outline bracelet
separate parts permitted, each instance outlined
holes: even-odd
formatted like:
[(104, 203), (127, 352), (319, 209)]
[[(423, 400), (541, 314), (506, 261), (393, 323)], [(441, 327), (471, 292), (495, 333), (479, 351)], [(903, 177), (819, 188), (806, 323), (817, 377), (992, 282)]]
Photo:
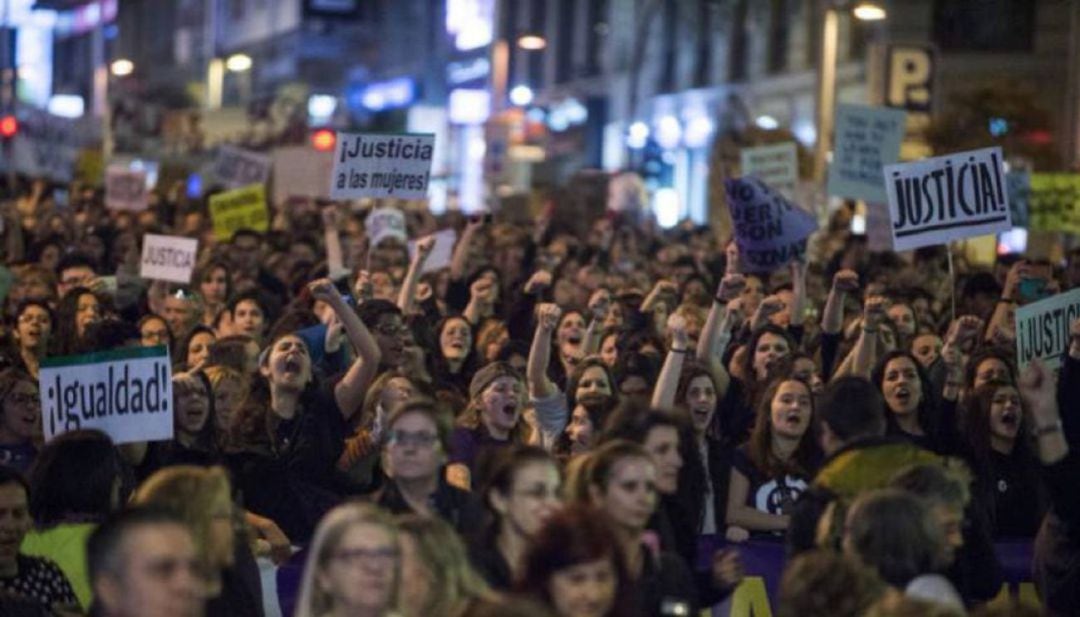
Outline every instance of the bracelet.
[(722, 298), (721, 296), (717, 295), (718, 296), (714, 296), (714, 302), (721, 305), (722, 306), (726, 306), (728, 302), (728, 301)]
[(880, 331), (876, 330), (878, 329), (862, 328), (862, 331), (869, 334), (876, 334)]
[(1035, 436), (1040, 437), (1056, 433), (1061, 432), (1063, 428), (1061, 420), (1059, 419), (1054, 422), (1045, 426), (1037, 427), (1032, 431)]
[(668, 353), (675, 353), (679, 354), (679, 353), (683, 354), (688, 353), (688, 349), (679, 349), (671, 348)]
[(997, 303), (1000, 304), (1004, 303), (1005, 304), (1015, 304), (1015, 300), (1003, 297), (1002, 297), (1000, 298), (999, 298)]

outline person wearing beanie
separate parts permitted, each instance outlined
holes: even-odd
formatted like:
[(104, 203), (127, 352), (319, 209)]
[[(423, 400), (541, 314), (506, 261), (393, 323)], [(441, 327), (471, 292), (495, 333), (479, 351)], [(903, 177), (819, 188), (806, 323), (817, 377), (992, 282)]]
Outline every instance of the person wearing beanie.
[(467, 489), (474, 484), (473, 480), (484, 467), (483, 463), (496, 451), (512, 444), (525, 442), (528, 428), (521, 418), (525, 405), (525, 383), (521, 373), (505, 362), (495, 362), (485, 366), (476, 372), (469, 385), (469, 401), (464, 411), (458, 415), (451, 440), (448, 477), (454, 485)]

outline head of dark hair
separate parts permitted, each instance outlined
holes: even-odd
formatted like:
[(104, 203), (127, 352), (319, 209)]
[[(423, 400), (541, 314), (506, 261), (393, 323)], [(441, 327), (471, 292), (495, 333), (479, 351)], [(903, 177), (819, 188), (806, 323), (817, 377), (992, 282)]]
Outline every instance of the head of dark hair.
[(957, 460), (950, 460), (945, 464), (924, 463), (910, 466), (899, 471), (891, 480), (890, 486), (904, 490), (924, 499), (932, 505), (942, 505), (963, 510), (970, 500), (970, 473), (965, 465)]
[(112, 318), (107, 318), (91, 323), (87, 327), (78, 351), (85, 353), (121, 348), (139, 341), (141, 336), (138, 327), (128, 321)]
[(975, 381), (978, 374), (979, 366), (988, 359), (996, 359), (1003, 363), (1008, 370), (1007, 382), (1011, 384), (1016, 384), (1017, 372), (1013, 360), (1013, 354), (1001, 349), (993, 347), (986, 347), (972, 354), (967, 363), (964, 380), (964, 387), (970, 389), (974, 387)]
[(752, 389), (761, 387), (775, 376), (775, 371), (770, 371), (769, 377), (762, 381), (758, 376), (753, 365), (755, 352), (762, 337), (767, 334), (781, 338), (788, 344), (789, 356), (796, 349), (796, 345), (787, 330), (768, 322), (754, 331), (749, 340), (742, 358), (742, 366), (743, 374), (747, 375)]
[(568, 376), (566, 389), (567, 409), (572, 411), (579, 401), (577, 398), (577, 390), (581, 381), (588, 370), (596, 368), (602, 370), (605, 377), (612, 392), (609, 398), (616, 399), (616, 386), (609, 367), (597, 356), (591, 356), (584, 359), (577, 364)]
[(389, 301), (381, 299), (372, 299), (362, 303), (358, 309), (358, 313), (365, 326), (370, 329), (376, 327), (380, 318), (386, 314), (402, 316), (402, 312), (398, 306)]
[(488, 518), (484, 527), (489, 537), (493, 537), (498, 528), (499, 520), (498, 515), (491, 501), (491, 494), (495, 492), (505, 496), (510, 494), (515, 479), (520, 470), (531, 464), (549, 464), (558, 468), (555, 459), (545, 450), (536, 446), (521, 445), (499, 450), (494, 456), (483, 478), (477, 484), (482, 487), (479, 493)]
[(58, 263), (56, 270), (57, 278), (62, 277), (62, 274), (65, 270), (78, 267), (86, 267), (96, 272), (97, 264), (91, 256), (85, 253), (79, 252), (72, 252), (63, 255)]
[(25, 492), (28, 499), (31, 493), (29, 483), (25, 476), (15, 469), (4, 465), (0, 465), (0, 486), (11, 484), (15, 484), (22, 487)]
[(450, 413), (428, 398), (414, 397), (396, 406), (390, 413), (385, 423), (385, 430), (392, 430), (393, 426), (404, 416), (412, 414), (419, 414), (429, 419), (435, 425), (438, 440), (444, 453), (448, 453), (450, 449), (450, 436), (453, 429), (453, 419)]
[(181, 342), (176, 352), (177, 360), (186, 366), (187, 359), (191, 344), (194, 338), (200, 334), (211, 334), (214, 338), (214, 342), (216, 342), (216, 334), (213, 328), (202, 324), (197, 324)]
[[(811, 478), (819, 453), (819, 447), (815, 422), (816, 413), (814, 398), (809, 384), (788, 376), (773, 379), (766, 387), (758, 405), (755, 422), (747, 446), (749, 458), (763, 474), (770, 478), (775, 478), (789, 473)], [(782, 460), (773, 452), (773, 441), (772, 404), (782, 385), (790, 381), (804, 386), (809, 397), (811, 419), (794, 452), (788, 460)]]
[(862, 437), (884, 436), (886, 428), (886, 418), (885, 405), (879, 388), (869, 381), (860, 377), (849, 376), (839, 378), (828, 385), (820, 400), (818, 407), (819, 418), (837, 438), (846, 443)]
[(530, 542), (529, 548), (525, 556), (522, 577), (518, 585), (519, 590), (541, 600), (547, 605), (552, 606), (551, 589), (551, 580), (558, 572), (577, 565), (608, 559), (613, 567), (616, 578), (615, 605), (608, 614), (613, 615), (633, 614), (631, 582), (619, 542), (614, 532), (615, 525), (602, 511), (582, 505), (568, 505), (548, 519)]
[(117, 504), (115, 492), (120, 482), (121, 461), (113, 443), (105, 433), (95, 430), (78, 430), (60, 435), (43, 447), (32, 469), (30, 511), (37, 527), (46, 528), (70, 519), (99, 520), (108, 515)]
[(860, 617), (885, 592), (885, 587), (875, 574), (850, 557), (827, 550), (814, 550), (799, 555), (791, 560), (784, 569), (780, 585), (778, 617)]
[(686, 427), (685, 423), (677, 416), (639, 404), (633, 401), (622, 401), (609, 416), (597, 443), (604, 443), (615, 440), (624, 440), (640, 445), (645, 442), (651, 430), (657, 427), (670, 427), (682, 433)]
[(901, 589), (917, 576), (934, 572), (943, 565), (945, 553), (943, 532), (923, 500), (908, 492), (898, 489), (882, 489), (861, 495), (850, 508), (845, 527), (852, 547), (862, 563), (875, 569), (884, 582)]
[(249, 301), (257, 305), (263, 314), (264, 320), (268, 323), (271, 317), (267, 306), (263, 300), (261, 293), (257, 290), (251, 289), (238, 294), (232, 297), (226, 305), (226, 309), (234, 318), (237, 306), (242, 302)]

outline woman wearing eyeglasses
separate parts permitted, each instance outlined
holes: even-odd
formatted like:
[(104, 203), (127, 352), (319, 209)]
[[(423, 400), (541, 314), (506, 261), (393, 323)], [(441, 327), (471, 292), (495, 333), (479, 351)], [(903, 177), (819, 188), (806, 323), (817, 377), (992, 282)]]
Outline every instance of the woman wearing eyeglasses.
[(28, 472), (37, 455), (38, 449), (34, 442), (41, 435), (41, 408), (37, 381), (19, 368), (10, 368), (0, 372), (0, 465), (11, 467), (24, 474)]
[(396, 612), (401, 567), (398, 531), (390, 515), (372, 504), (351, 503), (334, 508), (319, 522), (305, 565), (295, 617), (386, 617)]
[(465, 522), (463, 515), (470, 493), (448, 484), (444, 474), (452, 418), (448, 412), (441, 411), (432, 403), (422, 399), (416, 399), (397, 406), (387, 421), (384, 435), (383, 460), (386, 466), (387, 482), (374, 498), (374, 502), (394, 514), (413, 513), (426, 516), (436, 515), (460, 530)]
[(561, 475), (555, 459), (540, 447), (520, 446), (499, 453), (492, 466), (488, 479), (480, 493), (483, 497), (486, 514), (482, 529), (470, 540), (470, 555), (476, 568), (496, 590), (509, 590), (523, 573), (525, 555), (530, 540), (561, 505)]
[(20, 363), (25, 371), (37, 379), (40, 363), (48, 353), (50, 346), (50, 338), (54, 325), (53, 312), (45, 302), (31, 299), (21, 303), (16, 310), (12, 331), (13, 347), (12, 359), (16, 365)]

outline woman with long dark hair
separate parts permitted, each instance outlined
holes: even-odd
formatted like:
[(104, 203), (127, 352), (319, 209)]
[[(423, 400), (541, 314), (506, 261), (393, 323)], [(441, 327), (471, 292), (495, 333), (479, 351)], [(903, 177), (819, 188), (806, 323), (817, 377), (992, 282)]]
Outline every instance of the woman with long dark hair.
[(102, 302), (96, 294), (87, 288), (80, 287), (70, 291), (60, 302), (57, 310), (56, 331), (57, 355), (69, 355), (82, 351), (84, 338), (89, 325), (101, 319), (103, 314)]
[(794, 503), (807, 488), (820, 461), (820, 454), (812, 426), (814, 413), (813, 397), (809, 386), (803, 382), (788, 378), (775, 380), (765, 392), (758, 410), (757, 418), (749, 441), (734, 452), (727, 506), (727, 524), (734, 527), (727, 532), (730, 538), (744, 537), (739, 529), (752, 532), (780, 532), (786, 530)]

